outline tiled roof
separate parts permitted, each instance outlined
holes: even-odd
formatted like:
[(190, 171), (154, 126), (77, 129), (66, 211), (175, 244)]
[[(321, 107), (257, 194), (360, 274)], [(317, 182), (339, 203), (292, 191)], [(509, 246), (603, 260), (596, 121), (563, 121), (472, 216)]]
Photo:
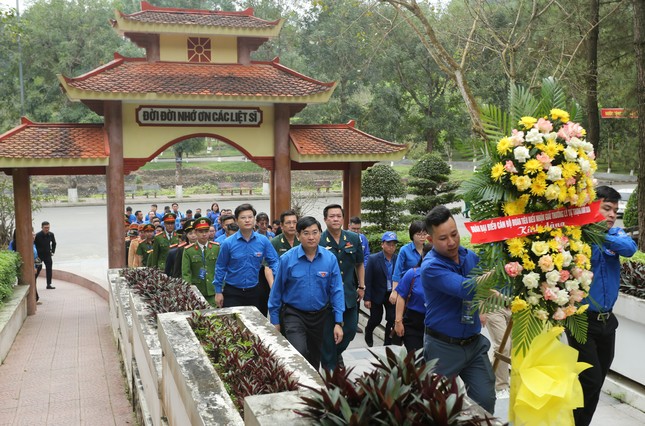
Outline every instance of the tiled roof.
[(103, 124), (86, 124), (66, 123), (62, 124), (34, 123), (23, 117), (21, 125), (5, 133), (0, 135), (0, 158), (61, 159), (106, 159), (109, 155), (109, 145)]
[(231, 64), (216, 64), (169, 62), (148, 62), (142, 58), (124, 58), (116, 55), (115, 60), (91, 72), (76, 78), (63, 77), (65, 84), (85, 92), (121, 94), (154, 94), (171, 96), (190, 95), (209, 97), (250, 97), (255, 98), (268, 97), (299, 98), (333, 91), (335, 83), (324, 83), (307, 77), (281, 65), (276, 60), (269, 62), (253, 62), (249, 65)]
[(153, 6), (145, 1), (141, 3), (141, 11), (131, 14), (120, 14), (125, 21), (129, 21), (148, 24), (164, 24), (187, 25), (217, 27), (259, 29), (270, 29), (278, 25), (280, 21), (267, 21), (253, 16), (254, 9), (250, 8), (240, 12), (232, 12), (201, 10), (197, 10), (174, 8), (165, 8)]
[(331, 125), (291, 125), (289, 134), (292, 143), (300, 155), (309, 156), (323, 156), (336, 155), (340, 156), (357, 155), (375, 156), (399, 153), (404, 153), (407, 149), (406, 145), (392, 143), (358, 130), (354, 127), (354, 122), (350, 120), (349, 124)]

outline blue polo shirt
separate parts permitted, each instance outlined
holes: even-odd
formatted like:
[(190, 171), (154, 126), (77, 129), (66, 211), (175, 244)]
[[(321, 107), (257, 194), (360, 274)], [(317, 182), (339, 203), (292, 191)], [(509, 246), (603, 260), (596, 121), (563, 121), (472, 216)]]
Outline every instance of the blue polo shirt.
[[(464, 285), (470, 272), (479, 261), (479, 257), (473, 252), (460, 246), (458, 251), (459, 263), (455, 263), (452, 259), (440, 255), (433, 248), (423, 260), (421, 268), (421, 279), (425, 295), (426, 305), (425, 326), (450, 337), (464, 339), (480, 333), (481, 327), (478, 311), (472, 312), (473, 324), (463, 324), (461, 320), (464, 309), (464, 301), (472, 301), (474, 294), (471, 288)], [(470, 314), (470, 309), (466, 308)]]
[(264, 236), (253, 231), (248, 241), (243, 238), (240, 230), (223, 241), (220, 247), (220, 251), (217, 260), (214, 282), (216, 293), (221, 293), (224, 283), (239, 288), (251, 288), (257, 285), (261, 263), (265, 260), (275, 276), (277, 271), (279, 259), (269, 239)]
[(297, 309), (307, 312), (320, 311), (330, 302), (333, 310), (335, 322), (342, 322), (345, 308), (343, 284), (338, 263), (335, 256), (319, 246), (312, 262), (307, 257), (302, 246), (297, 246), (287, 252), (280, 258), (278, 272), (269, 296), (268, 307), (272, 324), (279, 324), (279, 313), (282, 305), (287, 304)]
[(224, 233), (219, 236), (215, 236), (214, 241), (215, 242), (220, 244), (221, 245), (227, 237), (228, 236)]
[(602, 312), (606, 312), (612, 310), (618, 296), (620, 285), (620, 274), (621, 268), (619, 256), (632, 257), (637, 250), (637, 245), (630, 236), (626, 234), (622, 228), (610, 228), (607, 233), (605, 241), (601, 247), (594, 245), (592, 247), (591, 265), (593, 274), (593, 280), (589, 292), (589, 296), (582, 301), (583, 304), (589, 303), (589, 311)]
[(409, 309), (424, 314), (426, 309), (425, 304), (425, 295), (420, 276), (421, 272), (421, 267), (417, 268), (413, 268), (408, 270), (401, 279), (394, 291), (396, 292), (405, 300), (408, 296), (410, 290), (410, 286), (412, 283), (412, 292), (406, 306)]
[(392, 278), (394, 282), (399, 282), (408, 270), (419, 265), (420, 259), (421, 261), (421, 256), (415, 248), (414, 241), (406, 244), (400, 249), (395, 267), (394, 273)]

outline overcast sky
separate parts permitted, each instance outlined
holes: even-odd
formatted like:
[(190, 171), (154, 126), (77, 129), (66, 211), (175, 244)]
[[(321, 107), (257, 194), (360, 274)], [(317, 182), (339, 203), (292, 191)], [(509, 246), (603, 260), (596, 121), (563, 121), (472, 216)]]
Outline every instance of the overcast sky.
[[(9, 8), (16, 8), (16, 0), (0, 0), (0, 4), (3, 10), (5, 10)], [(29, 2), (29, 0), (18, 0), (19, 2), (19, 6), (21, 14), (24, 10), (26, 1), (27, 2)]]

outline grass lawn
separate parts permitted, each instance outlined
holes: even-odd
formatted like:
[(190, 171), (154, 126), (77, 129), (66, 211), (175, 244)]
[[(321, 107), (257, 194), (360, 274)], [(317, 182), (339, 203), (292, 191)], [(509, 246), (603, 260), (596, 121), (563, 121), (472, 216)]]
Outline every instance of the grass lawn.
[[(250, 161), (246, 162), (233, 162), (227, 161), (219, 162), (213, 161), (215, 162), (183, 162), (183, 169), (198, 168), (222, 172), (261, 172), (264, 170), (261, 167)], [(175, 162), (149, 162), (140, 169), (147, 170), (175, 170)]]

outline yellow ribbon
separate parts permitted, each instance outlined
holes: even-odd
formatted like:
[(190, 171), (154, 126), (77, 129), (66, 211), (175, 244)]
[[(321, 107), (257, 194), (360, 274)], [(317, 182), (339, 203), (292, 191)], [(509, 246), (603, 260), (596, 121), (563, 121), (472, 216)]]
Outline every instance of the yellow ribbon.
[(524, 356), (512, 354), (511, 394), (509, 414), (509, 421), (515, 425), (573, 425), (573, 409), (583, 406), (583, 393), (578, 377), (579, 373), (590, 367), (588, 363), (577, 362), (578, 352), (559, 340), (560, 334), (564, 331), (563, 327), (555, 327), (538, 335), (532, 342), (530, 348)]

